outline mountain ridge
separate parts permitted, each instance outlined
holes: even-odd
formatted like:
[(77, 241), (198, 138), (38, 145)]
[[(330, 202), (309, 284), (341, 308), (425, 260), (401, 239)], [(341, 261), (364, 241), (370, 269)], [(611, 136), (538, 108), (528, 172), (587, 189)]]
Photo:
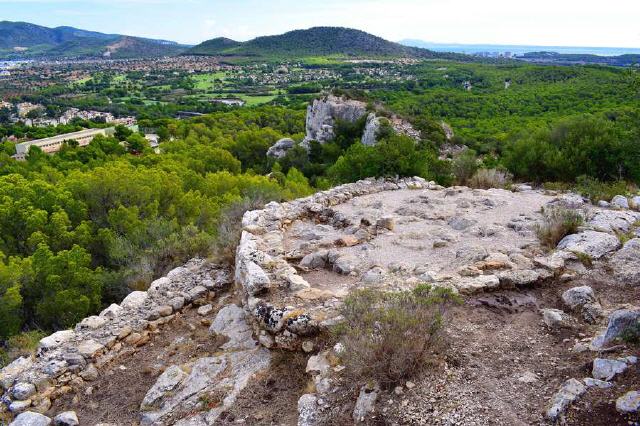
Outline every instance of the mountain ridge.
[(323, 26), (300, 30), (294, 30), (279, 35), (263, 36), (244, 42), (240, 42), (224, 38), (215, 38), (204, 42), (188, 50), (184, 54), (208, 56), (279, 57), (300, 57), (338, 55), (354, 57), (396, 57), (429, 58), (448, 57), (452, 55), (439, 53), (424, 49), (402, 45), (359, 30), (341, 27), (333, 27)]
[(51, 28), (26, 22), (0, 21), (0, 59), (68, 58), (92, 58), (107, 57), (117, 59), (153, 57), (164, 56), (173, 56), (181, 53), (189, 47), (167, 40), (160, 40), (117, 34), (108, 34), (66, 26)]

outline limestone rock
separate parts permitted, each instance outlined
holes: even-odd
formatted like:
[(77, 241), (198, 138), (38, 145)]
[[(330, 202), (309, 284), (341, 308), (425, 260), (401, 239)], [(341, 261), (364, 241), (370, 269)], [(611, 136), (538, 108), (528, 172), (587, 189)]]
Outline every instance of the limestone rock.
[(628, 199), (624, 196), (620, 195), (616, 195), (612, 200), (611, 203), (614, 207), (625, 209), (629, 209), (629, 204)]
[(363, 386), (361, 389), (352, 414), (353, 421), (357, 423), (364, 422), (369, 415), (375, 411), (375, 404), (378, 398), (379, 388), (376, 384), (372, 386)]
[(605, 381), (592, 378), (584, 378), (583, 381), (584, 383), (588, 388), (595, 387), (602, 389), (607, 389), (613, 387), (613, 383)]
[(207, 304), (207, 305), (200, 306), (197, 310), (197, 314), (201, 316), (206, 316), (210, 314), (213, 310), (213, 306), (211, 304)]
[(592, 343), (592, 347), (596, 349), (602, 348), (612, 343), (629, 327), (639, 323), (640, 321), (640, 309), (636, 309), (632, 310), (619, 310), (614, 312), (610, 315), (608, 325), (603, 334), (595, 338)]
[(617, 232), (622, 233), (628, 233), (634, 223), (640, 219), (640, 214), (636, 212), (625, 210), (620, 211), (610, 210), (600, 210), (595, 213), (586, 224), (595, 231), (611, 233)]
[(315, 426), (319, 425), (319, 408), (317, 402), (317, 398), (315, 394), (305, 394), (300, 397), (298, 401), (298, 426)]
[(32, 396), (36, 393), (36, 386), (31, 383), (27, 383), (23, 382), (21, 383), (17, 383), (13, 388), (12, 394), (15, 399), (20, 400), (26, 400)]
[(269, 288), (270, 284), (270, 280), (268, 276), (264, 270), (258, 265), (254, 262), (249, 261), (247, 264), (246, 277), (244, 281), (245, 289), (249, 295), (256, 295)]
[(51, 424), (52, 420), (48, 417), (36, 412), (27, 411), (18, 415), (14, 420), (9, 426), (47, 426)]
[(574, 311), (581, 312), (585, 320), (591, 323), (595, 322), (602, 314), (602, 308), (596, 299), (592, 288), (588, 286), (573, 287), (562, 294), (562, 299), (564, 303), (570, 310)]
[(188, 375), (181, 369), (177, 366), (174, 365), (166, 369), (147, 393), (144, 398), (141, 404), (141, 410), (149, 410), (153, 408), (156, 408), (161, 401), (166, 395), (174, 390)]
[(380, 129), (381, 124), (380, 120), (374, 113), (370, 113), (367, 118), (364, 131), (362, 136), (361, 143), (366, 146), (374, 146), (377, 142), (377, 135)]
[(11, 413), (15, 415), (22, 413), (26, 411), (30, 408), (32, 404), (32, 400), (30, 399), (26, 399), (28, 400), (14, 401), (10, 403), (8, 408)]
[(147, 299), (147, 292), (139, 291), (134, 291), (125, 298), (120, 305), (126, 309), (135, 309), (140, 308), (144, 304)]
[(543, 320), (548, 327), (553, 329), (562, 328), (568, 328), (572, 326), (571, 321), (571, 317), (564, 312), (560, 310), (556, 309), (544, 309), (541, 311), (543, 318)]
[(91, 340), (86, 340), (82, 342), (78, 345), (78, 352), (86, 358), (92, 358), (96, 356), (105, 346), (95, 341), (90, 339)]
[(622, 414), (630, 414), (637, 413), (640, 409), (640, 392), (636, 391), (630, 391), (625, 394), (617, 399), (616, 404), (616, 410)]
[(39, 349), (46, 351), (54, 349), (71, 340), (75, 337), (75, 332), (72, 330), (63, 330), (55, 333), (40, 340), (39, 345)]
[(18, 358), (2, 369), (0, 369), (0, 384), (4, 390), (13, 385), (15, 378), (23, 372), (31, 368), (33, 364), (33, 358), (25, 356)]
[(546, 415), (549, 420), (556, 421), (559, 417), (565, 413), (570, 404), (577, 400), (581, 396), (585, 393), (586, 389), (585, 385), (581, 382), (575, 379), (570, 379), (563, 383), (563, 384), (558, 392), (552, 397), (551, 404), (546, 413)]
[(369, 284), (380, 283), (384, 280), (386, 276), (386, 272), (383, 268), (379, 267), (374, 267), (365, 273), (362, 278), (362, 282)]
[(365, 103), (360, 101), (352, 100), (347, 100), (333, 96), (327, 96), (326, 98), (314, 100), (307, 110), (306, 125), (306, 136), (302, 144), (306, 147), (309, 147), (310, 142), (314, 140), (322, 144), (333, 139), (335, 136), (334, 127), (337, 120), (353, 123), (363, 117), (367, 112)]
[(81, 322), (76, 325), (76, 331), (84, 329), (93, 330), (97, 329), (101, 327), (107, 323), (107, 319), (103, 317), (97, 316), (92, 316), (82, 320)]
[(612, 256), (610, 263), (614, 270), (615, 278), (621, 283), (632, 286), (640, 286), (640, 238), (634, 238), (627, 242), (622, 249), (621, 249)]
[(122, 307), (116, 304), (111, 304), (111, 305), (102, 311), (99, 316), (104, 318), (113, 319), (119, 316), (123, 309)]
[(289, 138), (284, 138), (279, 140), (272, 146), (268, 150), (266, 156), (279, 159), (285, 157), (288, 151), (292, 149), (296, 144), (294, 140)]
[(72, 411), (67, 411), (57, 415), (54, 419), (54, 425), (59, 426), (75, 426), (79, 425), (79, 421), (76, 412)]
[(617, 360), (606, 359), (596, 358), (593, 363), (592, 376), (596, 379), (605, 381), (609, 381), (613, 379), (616, 375), (623, 373), (628, 367), (627, 363), (623, 361)]
[(582, 253), (587, 255), (593, 259), (599, 259), (608, 254), (616, 250), (620, 244), (618, 238), (614, 235), (602, 232), (592, 231), (585, 231), (578, 234), (573, 234), (562, 239), (558, 245), (558, 249)]
[(461, 294), (473, 294), (484, 291), (496, 289), (500, 287), (500, 281), (497, 276), (493, 275), (482, 275), (477, 277), (471, 278), (462, 279), (454, 283), (455, 286)]
[(252, 336), (252, 330), (246, 321), (246, 317), (243, 309), (235, 305), (231, 304), (226, 306), (219, 311), (209, 330), (210, 332), (228, 337), (229, 341), (222, 346), (223, 349), (251, 349), (256, 347), (256, 342)]

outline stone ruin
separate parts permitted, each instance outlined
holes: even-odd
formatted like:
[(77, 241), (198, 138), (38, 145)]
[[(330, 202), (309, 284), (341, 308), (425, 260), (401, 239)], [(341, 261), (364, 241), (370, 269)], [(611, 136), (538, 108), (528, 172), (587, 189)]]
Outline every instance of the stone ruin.
[[(286, 203), (269, 203), (261, 210), (245, 213), (234, 271), (197, 259), (154, 282), (146, 292), (132, 292), (124, 301), (80, 322), (73, 330), (60, 331), (41, 340), (37, 355), (17, 359), (0, 372), (3, 411), (17, 417), (13, 424), (47, 424), (50, 403), (112, 367), (120, 356), (145, 344), (187, 306), (227, 290), (234, 281), (237, 304), (227, 302), (212, 321), (210, 333), (228, 338), (218, 355), (204, 357), (187, 366), (175, 365), (166, 369), (146, 394), (140, 408), (141, 425), (213, 425), (224, 410), (229, 408), (255, 375), (268, 369), (273, 348), (312, 354), (307, 367), (316, 391), (300, 396), (298, 425), (320, 425), (338, 368), (331, 368), (329, 358), (340, 357), (340, 345), (323, 351), (319, 335), (342, 320), (338, 311), (344, 298), (355, 288), (376, 288), (388, 291), (408, 290), (420, 283), (446, 287), (466, 297), (505, 290), (521, 291), (553, 282), (570, 282), (587, 273), (583, 258), (588, 257), (598, 269), (608, 269), (622, 285), (640, 286), (640, 214), (620, 202), (604, 207), (594, 206), (575, 194), (548, 193), (521, 184), (510, 191), (500, 189), (478, 190), (462, 187), (445, 188), (419, 178), (395, 179), (370, 179), (342, 186)], [(549, 402), (546, 417), (550, 423), (562, 418), (567, 409), (594, 387), (613, 386), (614, 378), (638, 362), (634, 356), (611, 358), (602, 355), (626, 327), (640, 321), (640, 308), (635, 303), (613, 311), (604, 310), (590, 286), (572, 288), (561, 295), (565, 310), (542, 309), (541, 319), (551, 330), (579, 319), (591, 324), (602, 324), (601, 331), (584, 348), (601, 354), (593, 361), (592, 377), (568, 379)], [(564, 238), (553, 253), (540, 247), (534, 228), (542, 219), (542, 211), (560, 205), (579, 212), (586, 219), (577, 233)], [(355, 424), (372, 413), (380, 388), (364, 386), (352, 414)], [(637, 397), (630, 393), (619, 397), (619, 412), (633, 413)], [(201, 394), (222, 393), (221, 405), (210, 409), (202, 407)], [(73, 412), (56, 413), (71, 420), (55, 424), (73, 424)]]

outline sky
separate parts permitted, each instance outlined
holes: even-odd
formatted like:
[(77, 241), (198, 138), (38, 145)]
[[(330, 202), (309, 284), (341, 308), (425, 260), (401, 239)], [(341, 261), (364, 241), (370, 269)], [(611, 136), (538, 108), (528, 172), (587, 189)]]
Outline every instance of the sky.
[(270, 35), (317, 26), (342, 26), (360, 29), (391, 40), (414, 39), (440, 43), (540, 45), (545, 46), (640, 47), (640, 0), (402, 0), (82, 0), (0, 0), (0, 20), (23, 21), (52, 27), (66, 25), (96, 31), (165, 39), (191, 44), (221, 36), (243, 41), (262, 35)]

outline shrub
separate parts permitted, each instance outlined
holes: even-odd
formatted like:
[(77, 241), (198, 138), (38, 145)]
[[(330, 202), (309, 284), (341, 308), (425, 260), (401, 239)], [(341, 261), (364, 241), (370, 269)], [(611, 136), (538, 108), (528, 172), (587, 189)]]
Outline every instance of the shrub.
[(506, 189), (511, 185), (512, 177), (508, 172), (496, 169), (479, 169), (468, 182), (468, 186), (472, 188), (482, 189), (499, 188)]
[(606, 182), (602, 182), (596, 179), (585, 176), (582, 176), (577, 179), (576, 186), (576, 191), (582, 195), (588, 198), (593, 202), (596, 203), (601, 200), (610, 201), (617, 195), (622, 195), (627, 194), (628, 190), (627, 182), (622, 181)]
[(536, 226), (536, 233), (542, 245), (550, 249), (554, 249), (557, 245), (565, 236), (576, 233), (579, 226), (583, 223), (583, 218), (578, 211), (573, 210), (562, 207), (554, 207), (543, 212), (543, 218), (542, 222)]
[(232, 265), (235, 263), (235, 251), (240, 241), (242, 226), (242, 218), (245, 212), (261, 208), (265, 203), (265, 199), (258, 197), (247, 197), (231, 205), (223, 211), (217, 231), (217, 237), (214, 244), (214, 253), (219, 261)]
[(478, 170), (478, 160), (475, 151), (469, 149), (464, 151), (455, 157), (452, 162), (452, 171), (455, 177), (457, 185), (466, 185), (469, 180), (475, 175)]
[(387, 293), (375, 290), (359, 290), (350, 295), (345, 301), (341, 311), (345, 321), (334, 330), (342, 337), (345, 348), (342, 361), (347, 368), (347, 373), (357, 380), (375, 380), (385, 387), (392, 386), (416, 373), (425, 366), (429, 352), (439, 340), (439, 333), (443, 325), (445, 309), (451, 302), (458, 301), (458, 297), (449, 290), (421, 285), (414, 290), (397, 293)]
[(635, 323), (624, 329), (620, 336), (620, 338), (623, 342), (634, 345), (640, 345), (640, 322)]

